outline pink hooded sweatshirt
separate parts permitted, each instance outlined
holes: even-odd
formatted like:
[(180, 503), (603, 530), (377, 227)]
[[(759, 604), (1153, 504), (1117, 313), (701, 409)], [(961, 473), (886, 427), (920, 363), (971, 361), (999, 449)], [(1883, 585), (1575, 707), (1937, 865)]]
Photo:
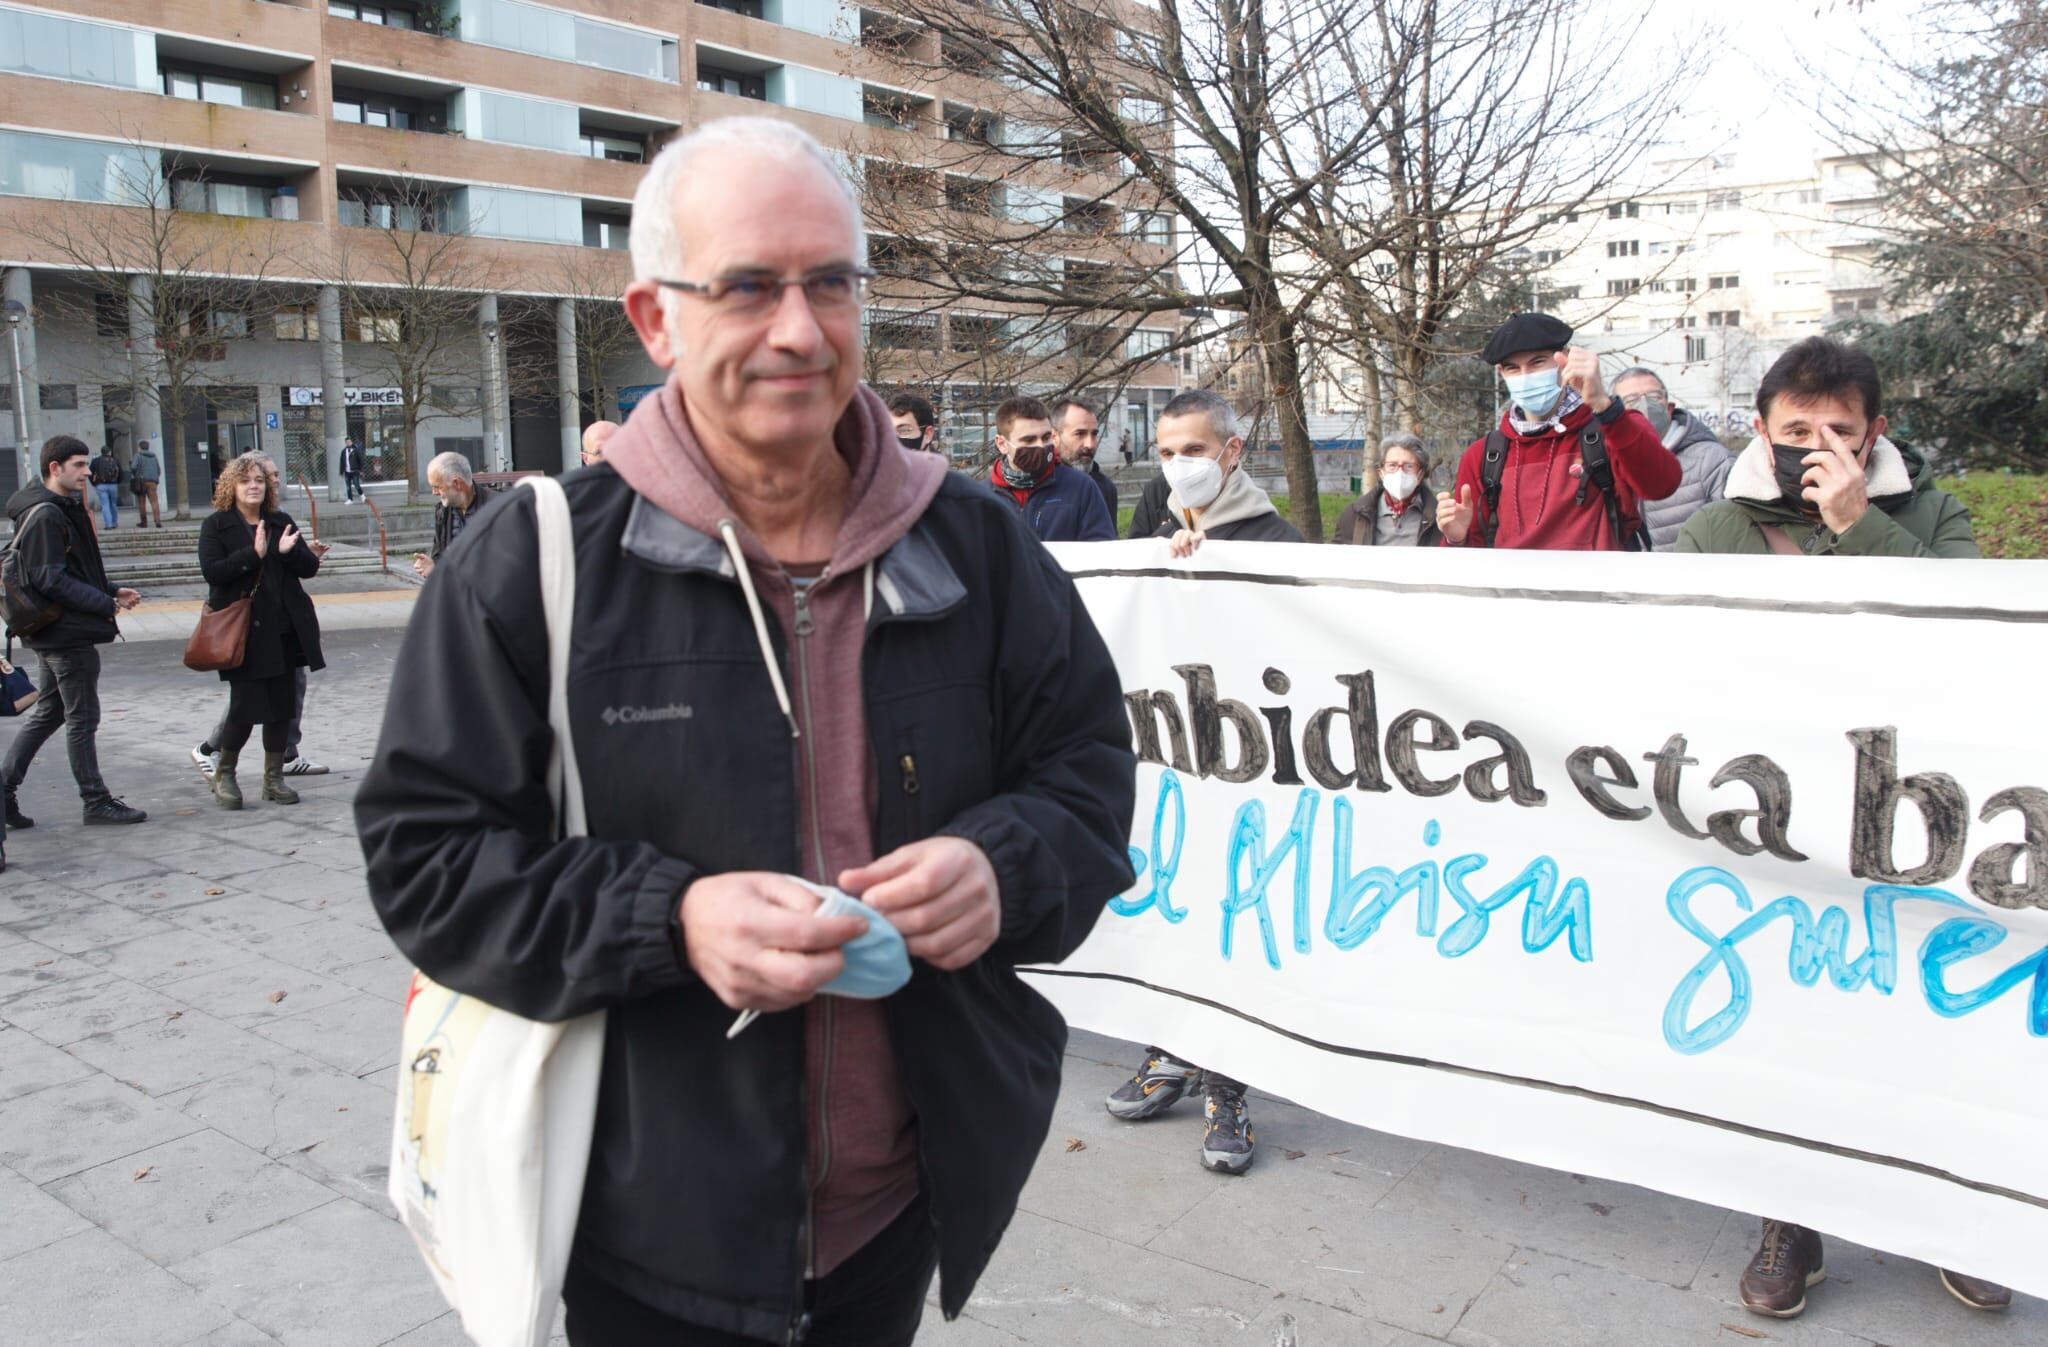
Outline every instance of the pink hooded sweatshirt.
[[(908, 531), (936, 495), (948, 469), (942, 456), (907, 451), (898, 443), (886, 404), (862, 384), (834, 429), (835, 446), (851, 470), (845, 514), (825, 570), (807, 594), (808, 632), (797, 620), (797, 594), (786, 571), (742, 523), (694, 434), (679, 386), (673, 377), (605, 444), (605, 461), (646, 501), (715, 540), (722, 520), (733, 520), (755, 586), (786, 638), (788, 692), (798, 726), (800, 842), (804, 878), (830, 885), (842, 871), (875, 859), (871, 828), (875, 792), (862, 686), (862, 650), (866, 629), (865, 569)], [(903, 1089), (881, 1003), (821, 995), (805, 1007), (809, 1170), (814, 1213), (811, 1276), (823, 1277), (900, 1215), (917, 1194), (916, 1121)]]

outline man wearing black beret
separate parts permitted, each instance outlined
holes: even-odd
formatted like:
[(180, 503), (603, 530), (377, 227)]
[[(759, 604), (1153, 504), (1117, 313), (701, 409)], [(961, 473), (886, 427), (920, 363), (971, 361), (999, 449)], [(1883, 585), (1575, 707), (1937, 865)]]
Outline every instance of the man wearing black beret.
[(1509, 403), (1496, 430), (1474, 442), (1461, 459), (1453, 489), (1438, 497), (1437, 520), (1444, 545), (1547, 550), (1633, 550), (1642, 526), (1642, 501), (1663, 499), (1679, 488), (1682, 466), (1641, 414), (1628, 409), (1604, 389), (1595, 352), (1569, 345), (1573, 329), (1550, 314), (1525, 313), (1513, 316), (1493, 333), (1481, 354), (1504, 378)]

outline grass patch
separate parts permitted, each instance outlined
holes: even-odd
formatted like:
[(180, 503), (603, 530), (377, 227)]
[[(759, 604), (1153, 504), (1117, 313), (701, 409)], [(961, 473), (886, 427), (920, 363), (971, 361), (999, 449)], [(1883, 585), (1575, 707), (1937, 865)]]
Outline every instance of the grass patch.
[(1938, 486), (1959, 498), (1970, 510), (1978, 544), (1986, 557), (2010, 559), (2036, 559), (2048, 557), (2048, 477), (1987, 472), (1963, 478), (1942, 478)]

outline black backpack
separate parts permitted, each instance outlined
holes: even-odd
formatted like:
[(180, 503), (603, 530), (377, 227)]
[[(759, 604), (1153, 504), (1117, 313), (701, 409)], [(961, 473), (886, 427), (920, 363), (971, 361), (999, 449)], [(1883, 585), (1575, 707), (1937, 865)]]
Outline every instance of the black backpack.
[[(1634, 530), (1625, 528), (1612, 467), (1607, 455), (1603, 430), (1597, 420), (1590, 420), (1579, 433), (1583, 472), (1574, 498), (1575, 504), (1584, 505), (1589, 482), (1600, 491), (1613, 535), (1622, 540), (1623, 551), (1648, 552), (1653, 549), (1646, 525), (1639, 519)], [(1481, 479), (1486, 508), (1484, 528), (1488, 546), (1493, 544), (1498, 528), (1500, 500), (1509, 440), (1497, 426), (1486, 436), (1481, 466)]]
[[(24, 513), (17, 525), (14, 536), (4, 550), (0, 550), (0, 613), (10, 637), (24, 637), (36, 634), (56, 622), (63, 612), (60, 607), (28, 584), (19, 549), (19, 542), (35, 509), (58, 507), (46, 502)], [(69, 540), (67, 527), (66, 549), (68, 554)], [(59, 528), (65, 527), (60, 515)]]

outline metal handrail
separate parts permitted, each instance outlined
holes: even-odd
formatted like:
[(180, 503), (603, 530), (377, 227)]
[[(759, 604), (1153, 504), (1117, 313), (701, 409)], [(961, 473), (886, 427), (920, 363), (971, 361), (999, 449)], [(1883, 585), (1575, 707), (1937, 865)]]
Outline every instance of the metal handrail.
[(381, 570), (388, 574), (389, 566), (385, 522), (380, 510), (373, 499), (365, 492), (363, 498), (376, 520), (378, 532), (378, 540)]
[(319, 534), (318, 513), (317, 504), (310, 486), (303, 472), (297, 475), (298, 483), (306, 495), (312, 530), (310, 536), (313, 540), (318, 540)]

